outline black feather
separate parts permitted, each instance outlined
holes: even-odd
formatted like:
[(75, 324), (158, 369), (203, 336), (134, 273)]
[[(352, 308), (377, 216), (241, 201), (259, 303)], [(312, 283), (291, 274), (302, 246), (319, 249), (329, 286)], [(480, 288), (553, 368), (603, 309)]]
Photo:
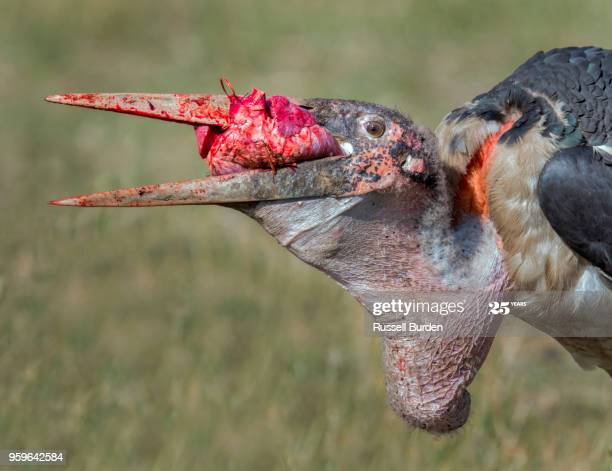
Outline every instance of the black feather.
[[(511, 75), (488, 92), (475, 98), (471, 105), (456, 109), (448, 118), (460, 120), (469, 117), (479, 117), (485, 120), (504, 121), (510, 109), (518, 109), (524, 117), (499, 141), (511, 144), (517, 141), (541, 119), (544, 124), (543, 135), (556, 137), (560, 147), (571, 147), (583, 142), (591, 145), (612, 144), (612, 51), (595, 47), (571, 47), (537, 53), (514, 71)], [(564, 116), (559, 116), (555, 105), (563, 105)]]
[(538, 196), (540, 205), (544, 214), (555, 231), (570, 248), (612, 277), (612, 164), (612, 159), (608, 156), (595, 153), (592, 147), (585, 146), (564, 149), (556, 153), (545, 165), (540, 175), (538, 185)]

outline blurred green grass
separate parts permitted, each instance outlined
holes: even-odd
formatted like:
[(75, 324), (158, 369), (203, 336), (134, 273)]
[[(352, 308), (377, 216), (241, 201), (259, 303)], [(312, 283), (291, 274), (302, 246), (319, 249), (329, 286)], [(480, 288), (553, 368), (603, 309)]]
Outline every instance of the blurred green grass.
[(384, 1), (316, 1), (158, 2), (106, 0), (0, 0), (0, 193), (0, 448), (62, 448), (69, 451), (69, 470), (144, 469), (612, 469), (612, 400), (610, 379), (602, 372), (582, 372), (553, 340), (500, 338), (472, 388), (473, 410), (469, 425), (449, 437), (434, 437), (410, 429), (386, 407), (378, 341), (364, 336), (359, 307), (343, 290), (278, 247), (256, 224), (229, 210), (206, 208), (118, 210), (76, 210), (47, 207), (46, 201), (54, 197), (144, 183), (197, 176), (205, 171), (195, 152), (194, 137), (188, 127), (44, 104), (44, 95), (69, 91), (217, 91), (219, 75), (229, 76), (240, 91), (252, 85), (279, 94), (357, 98), (395, 106), (425, 125), (434, 126), (445, 112), (495, 84), (536, 50), (568, 45), (594, 44), (612, 48), (612, 6), (607, 1), (493, 2), (484, 0)]

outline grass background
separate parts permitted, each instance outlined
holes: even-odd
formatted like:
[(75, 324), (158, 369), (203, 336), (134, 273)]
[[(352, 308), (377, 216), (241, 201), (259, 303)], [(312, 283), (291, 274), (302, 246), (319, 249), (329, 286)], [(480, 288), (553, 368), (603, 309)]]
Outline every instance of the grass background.
[(500, 338), (472, 388), (473, 410), (468, 426), (448, 437), (434, 437), (410, 429), (386, 407), (378, 340), (364, 336), (358, 305), (334, 283), (286, 253), (254, 223), (229, 210), (193, 207), (131, 210), (51, 208), (45, 202), (53, 197), (201, 175), (206, 169), (195, 153), (195, 139), (189, 127), (45, 104), (44, 95), (70, 91), (218, 91), (218, 76), (227, 75), (242, 92), (252, 85), (278, 94), (356, 98), (398, 107), (422, 123), (433, 127), (447, 111), (495, 84), (537, 50), (567, 45), (595, 44), (612, 48), (612, 4), (608, 1), (505, 1), (469, 0), (387, 1), (246, 1), (0, 0), (0, 448), (60, 448), (68, 450), (70, 470), (262, 469), (570, 469), (575, 470), (612, 469), (612, 384), (603, 371), (582, 372), (553, 340), (534, 338)]

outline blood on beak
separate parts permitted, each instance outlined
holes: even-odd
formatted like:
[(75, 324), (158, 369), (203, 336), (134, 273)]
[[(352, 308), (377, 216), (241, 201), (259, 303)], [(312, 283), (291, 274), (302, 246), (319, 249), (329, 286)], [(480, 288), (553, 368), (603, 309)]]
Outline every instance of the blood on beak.
[[(341, 197), (354, 196), (389, 187), (393, 184), (395, 173), (391, 170), (372, 180), (364, 180), (363, 175), (367, 170), (367, 156), (350, 155), (329, 157), (316, 160), (307, 160), (291, 168), (281, 168), (274, 172), (267, 170), (251, 170), (232, 174), (142, 186), (54, 200), (49, 203), (60, 206), (103, 207), (128, 207), (219, 204), (308, 198), (313, 197)], [(50, 102), (129, 114), (196, 126), (212, 126), (220, 132), (228, 126), (229, 110), (229, 99), (224, 95), (195, 94), (98, 93), (73, 93), (48, 96), (46, 100)], [(291, 103), (300, 104), (300, 100), (290, 99)]]
[(229, 99), (223, 95), (197, 94), (157, 94), (135, 93), (70, 93), (48, 96), (45, 101), (61, 104), (116, 112), (193, 125), (208, 125), (224, 127), (228, 125), (228, 113)]
[[(96, 193), (51, 201), (50, 204), (61, 206), (101, 207), (130, 207), (222, 204), (278, 200), (299, 199), (314, 197), (347, 197), (366, 193), (373, 190), (356, 184), (354, 170), (351, 157), (340, 156), (304, 162), (294, 168), (282, 168), (275, 173), (267, 170), (255, 170), (176, 182), (170, 182)], [(381, 189), (385, 182), (379, 182)]]

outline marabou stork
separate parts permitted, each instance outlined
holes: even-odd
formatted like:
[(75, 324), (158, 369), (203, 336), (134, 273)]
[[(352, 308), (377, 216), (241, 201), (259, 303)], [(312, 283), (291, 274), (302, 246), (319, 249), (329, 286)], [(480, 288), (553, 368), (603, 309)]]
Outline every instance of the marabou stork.
[[(514, 290), (521, 291), (529, 302), (527, 321), (558, 339), (584, 367), (599, 366), (612, 375), (612, 222), (612, 51), (592, 47), (559, 49), (537, 53), (498, 86), (448, 114), (434, 134), (397, 112), (374, 104), (348, 100), (322, 99), (295, 100), (339, 141), (346, 155), (301, 162), (294, 168), (282, 168), (275, 171), (254, 171), (98, 193), (54, 201), (59, 206), (142, 206), (192, 204), (217, 204), (237, 209), (259, 222), (278, 242), (302, 260), (332, 277), (362, 303), (376, 290), (446, 291), (475, 291), (484, 304)], [(388, 398), (394, 410), (413, 425), (432, 432), (447, 432), (462, 426), (469, 416), (470, 398), (467, 388), (485, 359), (493, 339), (484, 332), (497, 327), (498, 317), (468, 311), (459, 318), (464, 334), (456, 337), (383, 338), (383, 351)], [(222, 127), (227, 125), (227, 98), (213, 95), (71, 94), (48, 97), (48, 101), (141, 115), (175, 122)], [(568, 337), (566, 325), (593, 326), (599, 337)]]

